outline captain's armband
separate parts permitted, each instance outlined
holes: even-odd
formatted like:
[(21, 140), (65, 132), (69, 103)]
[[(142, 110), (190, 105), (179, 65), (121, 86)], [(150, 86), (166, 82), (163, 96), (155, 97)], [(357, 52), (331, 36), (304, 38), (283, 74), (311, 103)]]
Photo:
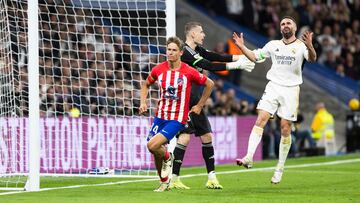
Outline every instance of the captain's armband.
[(263, 53), (262, 53), (258, 50), (254, 50), (253, 52), (255, 55), (256, 60), (255, 63), (263, 63), (266, 59), (266, 58)]

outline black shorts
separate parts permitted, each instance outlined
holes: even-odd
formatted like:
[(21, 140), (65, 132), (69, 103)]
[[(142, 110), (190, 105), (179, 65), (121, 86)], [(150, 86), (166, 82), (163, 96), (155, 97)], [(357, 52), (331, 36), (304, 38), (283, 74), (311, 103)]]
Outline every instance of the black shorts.
[(201, 112), (199, 115), (194, 113), (191, 113), (189, 117), (190, 119), (186, 128), (179, 133), (195, 134), (196, 137), (201, 136), (207, 133), (212, 133), (211, 126), (209, 121), (207, 117), (204, 112), (205, 111), (201, 111)]

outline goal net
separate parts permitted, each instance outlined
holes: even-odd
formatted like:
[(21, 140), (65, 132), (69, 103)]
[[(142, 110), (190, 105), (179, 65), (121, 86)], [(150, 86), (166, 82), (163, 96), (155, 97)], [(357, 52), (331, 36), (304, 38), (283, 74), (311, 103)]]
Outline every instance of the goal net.
[[(146, 137), (151, 124), (150, 116), (142, 117), (138, 116), (140, 82), (156, 64), (165, 60), (165, 44), (167, 36), (175, 33), (174, 28), (169, 28), (173, 23), (169, 23), (169, 16), (174, 14), (174, 9), (169, 10), (167, 0), (38, 0), (38, 30), (33, 31), (28, 23), (28, 0), (6, 0), (0, 2), (0, 157), (0, 188), (24, 187), (29, 173), (29, 145), (32, 141), (29, 137), (29, 113), (29, 81), (38, 78), (28, 78), (29, 72), (34, 67), (28, 67), (29, 53), (38, 51), (39, 63), (39, 97), (40, 121), (39, 125), (40, 143), (40, 173), (45, 175), (68, 176), (98, 176), (102, 174), (126, 175), (139, 177), (155, 175), (152, 157), (146, 148)], [(149, 102), (150, 108), (149, 115), (153, 114), (158, 96), (158, 89), (151, 89)], [(39, 50), (29, 50), (28, 40), (30, 35), (38, 32)]]

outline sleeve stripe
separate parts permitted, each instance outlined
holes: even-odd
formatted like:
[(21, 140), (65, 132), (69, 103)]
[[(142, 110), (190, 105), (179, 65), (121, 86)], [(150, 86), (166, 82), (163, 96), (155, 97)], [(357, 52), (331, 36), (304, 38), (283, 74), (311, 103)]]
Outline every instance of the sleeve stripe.
[(149, 82), (154, 82), (155, 80), (150, 74), (148, 77)]
[(192, 63), (192, 66), (195, 66), (197, 62), (198, 63), (200, 60), (204, 59), (202, 57), (198, 59)]
[(185, 49), (190, 52), (191, 55), (193, 55), (197, 54), (194, 50), (187, 46), (185, 46)]

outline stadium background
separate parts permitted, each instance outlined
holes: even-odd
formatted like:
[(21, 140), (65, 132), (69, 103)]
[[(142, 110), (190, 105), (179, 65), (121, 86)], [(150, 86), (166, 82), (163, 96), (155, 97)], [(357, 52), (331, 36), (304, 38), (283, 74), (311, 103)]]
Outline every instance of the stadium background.
[[(244, 32), (245, 39), (251, 48), (261, 47), (270, 39), (280, 39), (279, 20), (284, 15), (294, 16), (298, 25), (298, 36), (307, 28), (314, 32), (314, 45), (319, 56), (316, 64), (306, 63), (304, 67), (304, 82), (301, 86), (300, 101), (300, 111), (305, 118), (302, 126), (306, 128), (310, 126), (314, 113), (314, 107), (316, 103), (321, 101), (325, 102), (328, 110), (335, 116), (336, 124), (336, 141), (339, 151), (345, 152), (346, 140), (346, 122), (353, 113), (347, 105), (351, 98), (359, 98), (359, 80), (360, 72), (359, 62), (360, 58), (359, 51), (359, 1), (289, 1), (279, 0), (263, 1), (259, 0), (253, 1), (230, 0), (226, 1), (177, 1), (177, 35), (183, 36), (183, 24), (190, 20), (196, 20), (203, 23), (207, 35), (204, 44), (207, 49), (213, 50), (226, 51), (227, 42), (231, 37), (233, 31)], [(268, 60), (266, 64), (258, 64), (252, 73), (242, 72), (239, 81), (241, 91), (249, 94), (256, 98), (260, 98), (267, 81), (265, 76), (270, 65)], [(327, 43), (327, 39), (331, 40), (331, 43)], [(232, 77), (226, 79), (234, 80)]]
[[(166, 23), (163, 18), (166, 13), (155, 11), (146, 12), (139, 11), (119, 12), (108, 10), (112, 5), (102, 4), (102, 9), (86, 9), (78, 14), (93, 18), (94, 27), (80, 25), (68, 27), (54, 23), (55, 21), (82, 20), (69, 18), (74, 11), (65, 7), (58, 9), (50, 5), (55, 1), (38, 1), (49, 6), (40, 6), (42, 26), (40, 54), (41, 116), (49, 116), (74, 115), (78, 116), (93, 115), (105, 116), (110, 115), (136, 115), (139, 104), (138, 96), (139, 82), (156, 63), (164, 59), (164, 47), (165, 38), (159, 38), (156, 46), (154, 35), (165, 32), (163, 27)], [(303, 127), (309, 128), (314, 112), (314, 107), (317, 102), (324, 101), (329, 111), (336, 116), (336, 141), (339, 151), (346, 152), (346, 121), (349, 110), (347, 104), (351, 98), (359, 98), (360, 86), (358, 81), (360, 77), (359, 34), (359, 1), (285, 1), (281, 0), (261, 1), (253, 1), (231, 0), (223, 1), (176, 1), (176, 32), (179, 37), (184, 38), (183, 29), (185, 22), (196, 20), (203, 23), (206, 34), (204, 48), (220, 52), (226, 52), (227, 43), (231, 37), (233, 31), (244, 32), (249, 47), (254, 48), (263, 46), (270, 39), (279, 38), (279, 20), (282, 15), (293, 15), (297, 21), (300, 34), (306, 27), (314, 31), (314, 43), (318, 53), (318, 63), (304, 65), (304, 83), (301, 87), (300, 110), (304, 117)], [(260, 98), (267, 81), (265, 75), (270, 66), (269, 60), (264, 64), (258, 64), (252, 73), (233, 71), (227, 75), (216, 77), (216, 87), (205, 110), (210, 115), (222, 116), (239, 115), (254, 115), (255, 101)], [(27, 115), (28, 96), (26, 83), (26, 58), (22, 55), (26, 50), (22, 22), (16, 18), (10, 19), (16, 32), (20, 33), (12, 38), (13, 56), (17, 61), (14, 67), (18, 73), (20, 83), (16, 89), (18, 115)], [(107, 49), (109, 44), (102, 47), (95, 44), (89, 47), (84, 45), (92, 42), (85, 32), (98, 36), (106, 35), (105, 43), (111, 42), (115, 44), (107, 54), (90, 54), (98, 49)], [(83, 5), (78, 1), (62, 1), (68, 7)], [(122, 29), (118, 26), (127, 26), (132, 23), (144, 28)], [(77, 32), (78, 26), (83, 34), (65, 34)], [(79, 56), (70, 49), (79, 49)], [(97, 25), (104, 25), (104, 29), (97, 29)], [(91, 85), (87, 90), (81, 87), (85, 85)], [(157, 95), (155, 90), (151, 94), (155, 99)], [(60, 32), (48, 32), (49, 28)], [(93, 63), (94, 57), (99, 62)], [(72, 87), (64, 85), (72, 83)], [(324, 39), (331, 40), (330, 44)], [(124, 84), (116, 81), (123, 80)], [(104, 67), (100, 64), (104, 60)], [(46, 21), (53, 22), (48, 25)], [(138, 18), (140, 20), (128, 20)], [(111, 37), (111, 33), (117, 33)]]
[[(315, 18), (321, 18), (320, 22), (327, 22), (328, 18), (337, 18), (337, 15), (324, 15), (318, 16), (310, 12), (314, 9), (321, 13), (325, 11), (348, 15), (348, 21), (342, 25), (341, 31), (334, 33), (339, 41), (341, 53), (333, 65), (338, 66), (343, 66), (345, 72), (319, 64), (312, 66), (306, 65), (304, 70), (305, 82), (302, 86), (300, 109), (306, 118), (304, 126), (308, 126), (314, 113), (313, 111), (314, 105), (317, 101), (325, 101), (330, 110), (336, 117), (336, 136), (338, 148), (342, 152), (346, 152), (346, 120), (347, 114), (358, 113), (349, 111), (347, 104), (349, 99), (358, 96), (359, 88), (358, 80), (359, 70), (358, 64), (359, 56), (359, 15), (359, 3), (349, 3), (344, 7), (341, 2), (319, 1), (313, 2), (309, 1), (304, 12), (308, 11), (309, 24), (316, 22)], [(136, 114), (136, 108), (138, 104), (138, 98), (131, 98), (132, 93), (124, 91), (121, 99), (114, 106), (105, 96), (104, 91), (114, 91), (113, 88), (107, 89), (105, 83), (96, 83), (96, 89), (90, 90), (90, 101), (75, 94), (70, 99), (65, 97), (70, 89), (65, 89), (60, 86), (66, 83), (61, 76), (72, 76), (73, 71), (68, 72), (70, 67), (82, 64), (72, 58), (71, 53), (63, 58), (61, 62), (45, 60), (59, 54), (49, 48), (55, 45), (47, 42), (49, 35), (45, 30), (42, 36), (45, 42), (39, 53), (45, 59), (40, 65), (42, 75), (50, 74), (55, 80), (55, 85), (47, 92), (43, 92), (43, 98), (48, 106), (42, 106), (42, 116), (72, 116), (76, 117), (90, 114), (102, 116), (117, 115), (125, 115), (130, 116)], [(265, 24), (260, 21), (251, 25), (249, 19), (258, 19), (247, 12), (249, 5), (243, 8), (244, 13), (236, 16), (229, 16), (226, 12), (226, 3), (233, 2), (231, 1), (177, 1), (177, 35), (183, 38), (183, 26), (186, 21), (195, 20), (203, 23), (207, 36), (205, 40), (205, 47), (209, 49), (216, 49), (221, 52), (222, 43), (226, 42), (231, 36), (232, 31), (243, 32), (249, 37), (247, 43), (253, 48), (262, 46), (269, 36), (265, 33), (270, 33), (274, 37), (274, 30), (265, 30), (258, 26)], [(225, 116), (236, 115), (241, 116), (254, 114), (253, 110), (256, 99), (260, 97), (266, 84), (265, 74), (270, 64), (261, 64), (251, 73), (241, 73), (241, 77), (235, 85), (228, 82), (228, 77), (213, 75), (216, 81), (216, 89), (212, 97), (214, 106), (209, 105), (206, 110), (210, 115), (219, 116)], [(278, 33), (276, 19), (280, 18), (280, 11), (289, 11), (294, 12), (294, 8), (298, 8), (299, 2), (293, 1), (291, 6), (290, 1), (251, 1), (254, 15), (257, 11), (260, 17), (264, 11), (270, 11), (269, 15), (274, 22), (268, 22)], [(116, 60), (122, 62), (119, 66), (125, 70), (121, 73), (116, 73), (116, 77), (125, 79), (128, 85), (135, 89), (139, 87), (140, 74), (131, 75), (132, 67), (131, 58), (126, 50), (121, 50), (127, 46), (120, 48)], [(13, 53), (18, 60), (20, 82), (26, 75), (26, 69), (20, 66), (26, 64), (26, 59), (22, 55), (22, 49), (26, 49), (21, 37), (13, 40), (16, 51)], [(51, 14), (59, 14), (63, 11), (47, 7), (41, 8), (44, 13), (43, 19), (51, 19)], [(27, 107), (26, 87), (21, 87), (18, 91), (18, 96), (23, 99), (16, 105)], [(95, 72), (87, 76), (90, 84), (94, 84), (94, 78), (106, 78), (108, 73)], [(163, 53), (161, 49), (150, 45), (146, 52), (154, 54)], [(72, 107), (78, 102), (80, 108), (72, 115)], [(323, 26), (315, 27), (318, 35), (323, 34)], [(134, 39), (124, 39), (116, 38), (119, 44)], [(107, 32), (107, 29), (101, 30), (93, 30), (86, 28), (95, 33)], [(139, 41), (143, 40), (140, 35), (147, 30), (139, 30)], [(149, 61), (147, 70), (154, 65), (154, 61)], [(113, 14), (99, 12), (94, 15), (113, 15)], [(44, 86), (48, 85), (46, 76), (42, 84)], [(233, 1), (235, 3), (242, 2), (246, 5), (250, 1)], [(164, 60), (164, 55), (160, 54), (157, 59)], [(138, 52), (144, 47), (138, 47), (134, 50)], [(318, 46), (324, 53), (325, 47)], [(57, 98), (50, 98), (54, 92)], [(155, 33), (164, 31), (154, 29)], [(128, 15), (140, 15), (135, 12)], [(20, 116), (27, 115), (26, 110)], [(287, 5), (285, 9), (279, 5)], [(99, 25), (104, 22), (96, 21)], [(64, 3), (71, 3), (71, 1), (64, 1)], [(345, 9), (338, 12), (338, 8)], [(60, 38), (65, 37), (58, 33)], [(164, 24), (159, 21), (154, 23)], [(156, 16), (163, 14), (152, 14)], [(335, 22), (330, 20), (329, 24)], [(351, 31), (346, 31), (350, 27)], [(112, 87), (116, 87), (115, 82)]]

